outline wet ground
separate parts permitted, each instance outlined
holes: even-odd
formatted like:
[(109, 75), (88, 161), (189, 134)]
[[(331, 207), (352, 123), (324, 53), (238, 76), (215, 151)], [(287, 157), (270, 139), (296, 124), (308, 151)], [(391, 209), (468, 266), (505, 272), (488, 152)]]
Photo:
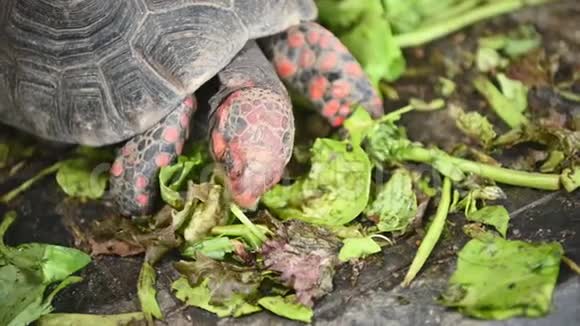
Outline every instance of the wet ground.
[[(580, 279), (563, 266), (559, 279), (551, 314), (540, 319), (514, 319), (504, 322), (485, 322), (469, 319), (435, 304), (437, 296), (445, 286), (447, 279), (454, 268), (456, 251), (468, 240), (460, 231), (464, 218), (458, 215), (452, 215), (448, 224), (448, 231), (419, 277), (409, 289), (402, 289), (399, 285), (415, 253), (418, 236), (409, 237), (369, 259), (355, 279), (352, 267), (344, 266), (335, 279), (335, 290), (316, 305), (315, 325), (580, 325)], [(536, 241), (561, 241), (570, 259), (580, 260), (580, 193), (546, 192), (502, 186), (508, 197), (503, 203), (509, 210), (511, 217), (509, 238)], [(419, 63), (430, 54), (438, 52), (451, 58), (460, 55), (461, 49), (473, 52), (476, 36), (489, 30), (495, 30), (525, 22), (533, 23), (544, 37), (547, 51), (560, 51), (572, 63), (580, 68), (580, 4), (574, 0), (525, 11), (481, 24), (436, 43), (427, 50), (411, 50), (408, 55)], [(57, 296), (54, 303), (57, 312), (118, 313), (139, 310), (136, 292), (137, 278), (142, 258), (97, 257), (81, 274), (85, 280), (66, 289)], [(47, 177), (10, 205), (19, 212), (19, 218), (5, 239), (11, 244), (34, 241), (71, 246), (75, 243), (63, 223), (63, 217), (72, 214), (87, 220), (104, 217), (110, 211), (105, 203), (86, 203), (81, 205), (67, 201), (52, 177)], [(245, 318), (217, 320), (212, 314), (193, 308), (185, 308), (170, 293), (170, 284), (175, 275), (168, 257), (158, 269), (158, 298), (165, 313), (165, 322), (159, 324), (176, 325), (287, 325), (297, 324), (266, 313), (260, 313)], [(445, 112), (411, 114), (404, 120), (413, 139), (436, 143), (447, 149), (463, 140), (456, 134)], [(13, 176), (0, 175), (0, 194), (28, 178), (41, 168), (56, 160), (64, 150), (45, 147), (45, 151)], [(420, 97), (428, 97), (430, 87), (411, 80), (399, 89), (400, 93)], [(474, 93), (468, 90), (462, 95), (466, 103), (479, 103)], [(0, 136), (12, 136), (14, 132), (2, 130)], [(399, 103), (390, 103), (388, 107), (397, 108)], [(0, 207), (0, 215), (6, 211), (8, 207)], [(573, 110), (580, 111), (578, 106)]]

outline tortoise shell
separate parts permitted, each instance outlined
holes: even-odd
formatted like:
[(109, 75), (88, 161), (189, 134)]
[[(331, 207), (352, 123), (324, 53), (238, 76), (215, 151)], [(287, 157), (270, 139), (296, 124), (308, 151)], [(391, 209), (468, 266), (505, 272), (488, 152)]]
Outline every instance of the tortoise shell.
[(98, 146), (119, 142), (147, 130), (177, 107), (180, 102), (227, 65), (249, 40), (277, 33), (302, 21), (315, 19), (316, 7), (312, 0), (119, 0), (114, 1), (92, 0), (0, 0), (0, 122), (10, 125), (47, 139), (64, 142)]

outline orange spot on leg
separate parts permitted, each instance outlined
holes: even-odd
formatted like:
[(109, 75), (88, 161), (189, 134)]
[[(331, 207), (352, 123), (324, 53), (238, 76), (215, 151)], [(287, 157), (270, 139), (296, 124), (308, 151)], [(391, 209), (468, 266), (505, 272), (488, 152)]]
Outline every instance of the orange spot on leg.
[(178, 129), (174, 127), (166, 127), (163, 133), (163, 137), (166, 142), (170, 143), (174, 143), (178, 141), (179, 139), (180, 133)]
[(276, 70), (280, 77), (284, 78), (288, 78), (292, 76), (296, 73), (296, 67), (289, 59), (285, 58), (281, 58), (276, 61)]
[(345, 98), (345, 97), (349, 95), (350, 91), (350, 84), (347, 82), (343, 80), (338, 80), (333, 83), (331, 92), (333, 97), (339, 99)]
[(142, 176), (138, 176), (136, 180), (135, 185), (137, 189), (142, 189), (146, 188), (149, 183), (149, 181), (146, 177)]
[(328, 81), (323, 77), (319, 76), (312, 79), (309, 86), (309, 91), (310, 99), (316, 101), (321, 100), (325, 92), (328, 85)]
[(322, 113), (323, 115), (327, 117), (331, 117), (335, 115), (338, 111), (340, 106), (340, 104), (338, 100), (330, 100), (324, 107)]
[(155, 158), (155, 164), (159, 167), (163, 167), (168, 166), (171, 162), (171, 156), (167, 153), (162, 152), (162, 153), (157, 154)]
[(116, 160), (113, 164), (111, 168), (110, 172), (113, 176), (118, 177), (122, 175), (124, 171), (123, 166), (120, 160)]
[(288, 43), (290, 47), (297, 48), (302, 47), (304, 44), (304, 35), (298, 31), (292, 31), (288, 36)]
[(149, 196), (148, 196), (145, 194), (140, 194), (136, 196), (136, 201), (139, 205), (143, 207), (148, 206), (149, 202)]
[(324, 57), (323, 56), (320, 62), (320, 69), (323, 71), (329, 71), (335, 68), (337, 64), (338, 59), (336, 53), (332, 52), (329, 52), (331, 53), (327, 53)]

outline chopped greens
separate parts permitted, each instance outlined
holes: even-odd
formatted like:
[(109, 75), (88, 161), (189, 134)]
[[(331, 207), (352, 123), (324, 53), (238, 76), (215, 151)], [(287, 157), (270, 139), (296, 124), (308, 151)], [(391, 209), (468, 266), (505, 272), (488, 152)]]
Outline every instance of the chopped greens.
[(138, 282), (138, 295), (140, 302), (142, 310), (148, 320), (150, 320), (154, 317), (160, 320), (163, 316), (156, 298), (156, 291), (155, 287), (156, 281), (156, 273), (154, 268), (146, 259), (143, 264), (139, 275)]
[(560, 243), (531, 244), (520, 241), (511, 241), (496, 237), (484, 237), (480, 239), (471, 239), (458, 254), (457, 268), (449, 281), (448, 288), (442, 296), (441, 303), (449, 307), (455, 307), (465, 314), (477, 318), (501, 320), (517, 316), (537, 317), (545, 315), (549, 311), (553, 292), (557, 279), (563, 252)]
[(298, 180), (290, 186), (277, 185), (262, 197), (262, 202), (275, 214), (285, 219), (297, 219), (315, 224), (336, 225), (342, 225), (351, 221), (361, 213), (367, 204), (369, 195), (371, 172), (371, 165), (367, 155), (360, 146), (345, 142), (328, 139), (318, 138), (312, 148), (312, 167), (307, 177)]
[(312, 308), (306, 306), (298, 302), (296, 296), (290, 295), (285, 297), (279, 296), (264, 297), (258, 300), (258, 304), (265, 309), (270, 311), (280, 316), (290, 319), (304, 322), (309, 324), (312, 320), (313, 314)]
[(343, 246), (340, 251), (338, 257), (340, 261), (345, 262), (354, 259), (363, 258), (367, 256), (381, 251), (381, 247), (370, 237), (364, 237), (360, 238), (347, 238), (343, 240)]
[(404, 169), (398, 169), (393, 174), (389, 180), (378, 193), (375, 200), (369, 204), (366, 210), (366, 214), (369, 218), (378, 220), (378, 230), (382, 232), (386, 232), (405, 231), (408, 227), (415, 217), (417, 213), (417, 201), (416, 196), (413, 190), (413, 181), (410, 172)]
[(466, 216), (468, 220), (481, 223), (493, 226), (505, 239), (507, 231), (510, 217), (508, 211), (502, 206), (496, 205), (491, 206), (486, 206), (478, 210), (468, 213)]
[(110, 326), (131, 325), (131, 323), (138, 322), (144, 320), (145, 318), (144, 314), (140, 312), (135, 312), (133, 313), (128, 313), (113, 315), (101, 315), (85, 314), (59, 313), (49, 314), (42, 317), (37, 321), (37, 326), (75, 326), (79, 325), (88, 326)]
[[(16, 212), (8, 212), (4, 217), (0, 226), (0, 296), (3, 300), (0, 310), (0, 324), (11, 326), (27, 325), (42, 316), (52, 312), (51, 301), (58, 292), (69, 285), (80, 281), (82, 278), (71, 275), (86, 266), (90, 261), (90, 257), (82, 252), (75, 249), (53, 245), (34, 243), (20, 245), (16, 247), (6, 246), (3, 241), (4, 234), (16, 218)], [(60, 283), (46, 295), (47, 288), (54, 283)]]

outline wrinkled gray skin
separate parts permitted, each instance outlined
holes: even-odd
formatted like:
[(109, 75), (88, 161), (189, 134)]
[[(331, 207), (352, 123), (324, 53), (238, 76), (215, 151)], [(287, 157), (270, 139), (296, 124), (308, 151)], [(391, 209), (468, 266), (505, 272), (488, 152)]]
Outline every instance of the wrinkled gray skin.
[(125, 0), (113, 1), (91, 0), (1, 0), (0, 5), (0, 122), (50, 140), (96, 146), (111, 144), (126, 140), (149, 129), (174, 110), (185, 97), (192, 94), (204, 83), (225, 67), (249, 40), (277, 33), (301, 22), (314, 19), (317, 12), (313, 0)]

